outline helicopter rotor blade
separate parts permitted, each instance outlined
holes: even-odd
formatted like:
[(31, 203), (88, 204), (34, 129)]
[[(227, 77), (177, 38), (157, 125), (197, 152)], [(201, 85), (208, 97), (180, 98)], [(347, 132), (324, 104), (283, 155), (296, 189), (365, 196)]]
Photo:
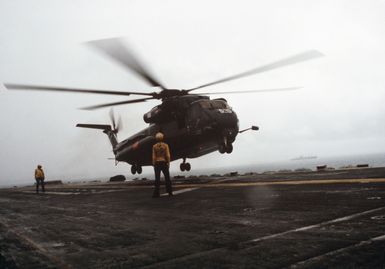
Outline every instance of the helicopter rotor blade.
[(92, 110), (107, 107), (119, 105), (135, 103), (144, 102), (148, 100), (152, 100), (155, 98), (149, 97), (151, 98), (147, 98), (135, 99), (129, 100), (117, 102), (109, 103), (102, 104), (91, 106), (81, 108), (79, 109), (88, 110)]
[(116, 126), (117, 130), (118, 131), (122, 129), (122, 120), (120, 114), (117, 121), (117, 128)]
[(146, 67), (132, 54), (122, 42), (120, 38), (107, 38), (109, 39), (104, 39), (92, 41), (87, 42), (88, 45), (102, 52), (107, 55), (120, 64), (134, 72), (147, 82), (154, 87), (161, 87), (162, 89), (166, 89), (153, 75), (152, 76)]
[(19, 84), (5, 83), (4, 85), (7, 89), (12, 90), (26, 90), (47, 91), (69, 92), (82, 93), (102, 94), (113, 95), (119, 95), (128, 96), (132, 94), (135, 95), (141, 95), (152, 96), (155, 94), (153, 93), (137, 92), (115, 91), (88, 89), (75, 88), (59, 87), (43, 86), (33, 85)]
[(111, 107), (109, 114), (110, 119), (112, 124), (113, 130), (116, 130), (116, 125), (114, 113), (112, 108)]
[(117, 122), (115, 118), (115, 112), (114, 114), (113, 108), (111, 108), (109, 114), (110, 119), (113, 127), (113, 129), (117, 134), (121, 128), (122, 125), (121, 116), (119, 115)]
[(224, 94), (235, 94), (242, 93), (240, 94), (247, 93), (257, 93), (268, 92), (287, 91), (297, 90), (302, 88), (304, 87), (286, 87), (288, 88), (284, 88), (266, 89), (251, 90), (241, 91), (227, 91), (221, 92), (201, 93), (197, 93), (195, 94), (202, 95), (207, 95)]
[(122, 119), (120, 115), (119, 116), (117, 122), (116, 120), (114, 110), (112, 107), (109, 114), (112, 125), (112, 130), (116, 133), (118, 133), (122, 126)]
[(205, 84), (186, 90), (188, 92), (202, 88), (226, 82), (255, 74), (260, 73), (290, 65), (313, 59), (324, 56), (322, 53), (316, 50), (310, 50), (278, 61), (265, 65), (244, 72), (225, 78), (218, 80)]

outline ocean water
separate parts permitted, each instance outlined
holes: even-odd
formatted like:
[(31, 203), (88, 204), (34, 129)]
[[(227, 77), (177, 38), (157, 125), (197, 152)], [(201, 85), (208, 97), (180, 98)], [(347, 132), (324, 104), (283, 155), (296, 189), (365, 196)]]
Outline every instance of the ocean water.
[[(253, 164), (243, 165), (236, 165), (229, 167), (214, 167), (206, 169), (203, 168), (193, 167), (192, 171), (188, 172), (181, 172), (178, 170), (171, 170), (171, 176), (182, 175), (187, 177), (191, 175), (199, 176), (200, 175), (208, 175), (217, 174), (221, 175), (235, 171), (241, 174), (252, 172), (261, 173), (270, 171), (293, 170), (304, 168), (315, 171), (317, 166), (322, 165), (327, 165), (327, 167), (338, 169), (339, 168), (349, 166), (355, 166), (358, 164), (367, 164), (371, 167), (385, 167), (385, 153), (381, 153), (377, 154), (355, 155), (348, 156), (330, 157), (319, 157), (315, 159), (287, 160), (272, 162), (258, 162)], [(144, 174), (138, 175), (125, 174), (127, 180), (132, 180), (135, 178), (140, 179), (144, 178), (153, 179), (154, 177), (152, 169), (148, 170), (143, 173)], [(16, 184), (7, 182), (0, 182), (0, 188), (9, 187), (16, 185), (18, 186), (31, 185), (35, 183), (30, 180), (26, 180), (25, 182), (21, 181)], [(97, 178), (91, 178), (83, 177), (80, 179), (71, 179), (70, 182), (81, 182), (97, 180), (102, 181), (106, 181), (110, 178), (108, 176)], [(113, 176), (114, 174), (109, 175)]]
[(261, 173), (269, 171), (294, 170), (303, 168), (308, 169), (315, 171), (317, 166), (322, 165), (327, 165), (327, 167), (334, 168), (336, 169), (348, 166), (355, 166), (359, 164), (367, 164), (371, 167), (385, 167), (385, 153), (379, 153), (377, 154), (355, 155), (348, 156), (328, 157), (318, 157), (314, 159), (290, 160), (286, 160), (273, 162), (259, 163), (244, 165), (211, 169), (197, 169), (192, 173), (195, 174), (200, 173), (209, 175), (214, 173), (221, 174), (232, 172), (236, 171), (241, 174), (243, 173), (254, 172)]

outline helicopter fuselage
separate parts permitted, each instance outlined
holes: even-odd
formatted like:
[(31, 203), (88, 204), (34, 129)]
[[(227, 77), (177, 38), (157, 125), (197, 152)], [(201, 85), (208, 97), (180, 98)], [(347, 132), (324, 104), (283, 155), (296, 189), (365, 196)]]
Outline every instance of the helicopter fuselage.
[(226, 99), (218, 99), (210, 100), (207, 96), (189, 95), (188, 96), (174, 97), (164, 101), (161, 105), (155, 107), (149, 112), (144, 115), (144, 121), (150, 122), (150, 126), (137, 133), (125, 140), (115, 145), (113, 149), (117, 161), (122, 161), (138, 167), (152, 165), (152, 147), (156, 142), (154, 138), (156, 133), (160, 132), (164, 133), (165, 138), (165, 142), (169, 144), (171, 155), (171, 160), (194, 158), (219, 150), (223, 153), (235, 140), (239, 130), (237, 115), (227, 103)]

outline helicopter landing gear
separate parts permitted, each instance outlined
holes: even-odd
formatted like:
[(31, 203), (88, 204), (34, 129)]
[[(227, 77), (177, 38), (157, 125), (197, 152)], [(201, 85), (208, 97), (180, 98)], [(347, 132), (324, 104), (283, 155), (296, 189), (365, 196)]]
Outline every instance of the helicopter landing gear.
[(183, 171), (189, 171), (191, 170), (191, 166), (190, 163), (181, 163), (180, 166), (180, 170)]
[(222, 155), (223, 154), (226, 152), (226, 146), (224, 144), (220, 144), (222, 145), (219, 145), (219, 151)]
[(137, 168), (137, 173), (140, 174), (142, 173), (142, 166), (138, 165)]
[(233, 145), (231, 144), (226, 145), (222, 144), (220, 146), (219, 144), (219, 149), (218, 149), (221, 154), (228, 153), (228, 154), (232, 153), (233, 149)]
[(230, 154), (230, 152), (231, 154), (233, 150), (233, 146), (231, 143), (227, 145), (226, 149), (226, 153)]
[(180, 165), (180, 170), (183, 171), (189, 171), (191, 170), (191, 166), (190, 163), (186, 162), (188, 163), (184, 162), (187, 160), (184, 158), (183, 157), (183, 161)]
[(131, 173), (133, 174), (137, 174), (135, 173), (141, 174), (142, 172), (142, 166), (135, 164), (131, 166)]
[(218, 149), (221, 154), (228, 153), (228, 154), (232, 153), (233, 149), (233, 147), (232, 143), (228, 143), (227, 138), (228, 137), (224, 137), (223, 142), (219, 145), (219, 149)]

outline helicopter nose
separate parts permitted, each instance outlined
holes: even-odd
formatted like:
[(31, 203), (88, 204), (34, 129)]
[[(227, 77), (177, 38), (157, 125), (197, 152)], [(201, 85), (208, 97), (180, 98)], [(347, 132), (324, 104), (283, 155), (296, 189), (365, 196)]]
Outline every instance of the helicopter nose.
[(238, 118), (235, 112), (233, 111), (230, 112), (222, 113), (220, 111), (220, 115), (217, 119), (217, 124), (220, 129), (225, 130), (231, 130), (231, 132), (233, 132), (237, 133), (239, 129)]

